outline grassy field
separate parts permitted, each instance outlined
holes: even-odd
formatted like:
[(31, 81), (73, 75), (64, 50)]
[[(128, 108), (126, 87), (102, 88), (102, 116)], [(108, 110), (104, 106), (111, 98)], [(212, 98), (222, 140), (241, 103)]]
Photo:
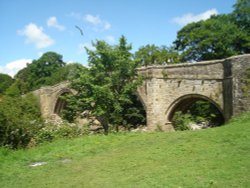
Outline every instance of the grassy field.
[[(114, 187), (118, 188), (125, 187), (133, 188), (156, 187), (216, 187), (221, 188), (226, 187), (250, 187), (250, 113), (244, 114), (227, 125), (217, 128), (195, 131), (190, 131), (167, 133), (158, 132), (154, 133), (138, 133), (116, 134), (105, 136), (87, 136), (80, 138), (69, 140), (59, 140), (52, 143), (48, 143), (32, 149), (15, 151), (10, 151), (6, 149), (0, 149), (0, 188), (30, 188), (49, 187), (54, 188), (61, 187), (83, 187), (90, 188), (95, 187), (110, 188)], [(47, 164), (35, 167), (29, 165), (35, 162), (46, 162)]]

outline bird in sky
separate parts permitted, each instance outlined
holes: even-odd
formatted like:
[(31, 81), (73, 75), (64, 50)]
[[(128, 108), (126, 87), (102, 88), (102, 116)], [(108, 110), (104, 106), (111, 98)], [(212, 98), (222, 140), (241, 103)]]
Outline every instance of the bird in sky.
[(83, 36), (84, 35), (83, 31), (79, 26), (75, 25), (75, 27), (79, 30), (81, 35)]

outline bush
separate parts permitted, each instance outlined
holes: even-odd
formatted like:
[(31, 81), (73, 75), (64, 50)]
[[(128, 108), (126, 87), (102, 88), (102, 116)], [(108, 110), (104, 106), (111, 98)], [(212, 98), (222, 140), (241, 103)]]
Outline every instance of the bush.
[(49, 123), (45, 123), (43, 127), (37, 132), (34, 138), (37, 144), (45, 142), (50, 142), (56, 139), (61, 138), (72, 138), (80, 136), (88, 133), (87, 129), (84, 128), (86, 127), (79, 127), (78, 125), (69, 123), (65, 121), (65, 122), (58, 124)]
[(0, 105), (0, 146), (6, 146), (14, 149), (19, 148), (26, 147), (29, 143), (31, 139), (36, 133), (42, 125), (42, 121), (40, 111), (37, 100), (34, 96), (30, 94), (23, 97), (13, 97), (5, 96), (1, 98)]
[(192, 115), (189, 113), (184, 114), (180, 111), (179, 111), (175, 113), (172, 121), (173, 123), (173, 127), (174, 125), (175, 130), (181, 131), (185, 130), (189, 130), (191, 128), (188, 126), (192, 121)]

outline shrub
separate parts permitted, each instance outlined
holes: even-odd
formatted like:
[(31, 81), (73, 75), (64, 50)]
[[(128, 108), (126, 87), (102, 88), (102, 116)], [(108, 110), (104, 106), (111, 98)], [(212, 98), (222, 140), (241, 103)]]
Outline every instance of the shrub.
[(180, 111), (179, 111), (175, 113), (172, 121), (173, 123), (173, 127), (174, 125), (175, 130), (181, 131), (185, 130), (189, 130), (191, 128), (187, 125), (190, 124), (192, 121), (192, 115), (189, 113), (184, 114)]
[(44, 125), (36, 134), (34, 138), (37, 144), (45, 142), (50, 142), (58, 138), (72, 138), (87, 134), (88, 134), (87, 128), (86, 130), (84, 126), (81, 127), (75, 124), (69, 123), (65, 121), (59, 124), (47, 123), (44, 124)]
[(1, 99), (0, 104), (0, 146), (6, 146), (14, 149), (19, 148), (26, 147), (32, 138), (40, 128), (42, 125), (42, 121), (40, 112), (37, 100), (34, 96), (30, 94), (23, 97), (13, 97), (5, 96)]

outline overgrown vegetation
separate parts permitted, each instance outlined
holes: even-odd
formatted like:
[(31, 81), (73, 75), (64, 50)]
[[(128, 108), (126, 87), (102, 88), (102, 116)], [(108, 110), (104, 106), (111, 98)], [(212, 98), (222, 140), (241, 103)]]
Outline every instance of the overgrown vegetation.
[(42, 125), (42, 120), (40, 116), (40, 110), (36, 98), (32, 95), (28, 95), (21, 97), (13, 97), (5, 96), (1, 99), (0, 104), (0, 146), (6, 146), (12, 148), (17, 148), (26, 147), (39, 129)]
[(72, 84), (72, 88), (77, 91), (77, 95), (72, 95), (67, 98), (67, 113), (73, 114), (67, 116), (72, 117), (76, 117), (83, 112), (88, 117), (94, 116), (100, 123), (104, 129), (106, 135), (109, 131), (110, 126), (116, 127), (121, 126), (127, 127), (145, 124), (145, 113), (142, 106), (138, 101), (136, 94), (136, 90), (141, 81), (136, 75), (136, 68), (137, 66), (136, 61), (133, 61), (131, 51), (131, 45), (127, 44), (126, 38), (122, 35), (118, 45), (112, 46), (104, 41), (97, 41), (93, 44), (95, 50), (86, 49), (89, 56), (89, 67), (88, 71), (81, 73), (78, 79), (73, 80)]
[(4, 74), (0, 73), (0, 96), (4, 94), (7, 89), (11, 86), (14, 81), (9, 75)]

